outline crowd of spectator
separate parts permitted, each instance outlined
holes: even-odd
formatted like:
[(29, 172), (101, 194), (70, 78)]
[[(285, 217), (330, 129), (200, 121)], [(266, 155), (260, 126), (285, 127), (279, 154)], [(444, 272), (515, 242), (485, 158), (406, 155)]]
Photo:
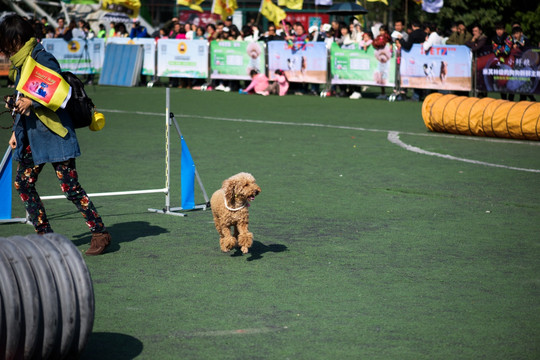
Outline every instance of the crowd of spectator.
[[(307, 42), (312, 41), (324, 42), (329, 49), (334, 43), (344, 48), (357, 48), (366, 50), (370, 47), (379, 50), (388, 46), (399, 55), (401, 51), (409, 51), (414, 44), (421, 44), (426, 52), (434, 45), (466, 45), (477, 56), (493, 53), (504, 61), (513, 49), (525, 50), (534, 46), (540, 46), (537, 42), (533, 43), (524, 32), (519, 22), (511, 23), (511, 33), (506, 33), (506, 24), (497, 24), (491, 33), (478, 24), (467, 27), (463, 22), (456, 22), (447, 32), (439, 28), (436, 24), (413, 22), (407, 28), (402, 20), (395, 21), (390, 27), (380, 23), (375, 23), (368, 29), (362, 26), (356, 18), (351, 18), (349, 23), (337, 20), (307, 29), (299, 22), (294, 23), (284, 22), (283, 29), (270, 22), (264, 31), (252, 18), (241, 28), (234, 24), (232, 17), (205, 26), (179, 22), (179, 18), (173, 18), (152, 34), (136, 19), (130, 24), (110, 22), (108, 29), (101, 23), (96, 33), (85, 20), (72, 20), (67, 25), (64, 18), (57, 18), (58, 26), (55, 28), (48, 24), (46, 17), (34, 21), (37, 38), (63, 38), (67, 40), (74, 38), (82, 38), (139, 37), (161, 39), (184, 39), (188, 40), (205, 39), (209, 41), (235, 40), (240, 41), (269, 41), (278, 40)], [(346, 86), (341, 89), (334, 89), (338, 95), (358, 98), (359, 88)], [(292, 86), (290, 90), (299, 93), (318, 93), (316, 86), (307, 84), (299, 86)], [(414, 90), (412, 100), (422, 100), (422, 91)], [(384, 88), (381, 88), (380, 98), (385, 98)], [(179, 81), (173, 80), (170, 85), (177, 86)], [(501, 96), (507, 99), (507, 93)]]

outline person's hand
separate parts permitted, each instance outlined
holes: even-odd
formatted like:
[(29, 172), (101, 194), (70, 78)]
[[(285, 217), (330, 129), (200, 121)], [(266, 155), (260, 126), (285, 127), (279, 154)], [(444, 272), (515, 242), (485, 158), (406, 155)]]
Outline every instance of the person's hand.
[(30, 108), (32, 105), (32, 100), (26, 97), (22, 97), (16, 102), (15, 107), (15, 112), (26, 116), (30, 114)]
[(13, 149), (15, 149), (17, 145), (16, 137), (15, 136), (15, 132), (12, 132), (11, 138), (10, 138), (9, 142), (9, 146)]
[(5, 104), (5, 108), (10, 110), (14, 110), (14, 106), (13, 108), (14, 102), (14, 98), (11, 96), (7, 96), (4, 98)]

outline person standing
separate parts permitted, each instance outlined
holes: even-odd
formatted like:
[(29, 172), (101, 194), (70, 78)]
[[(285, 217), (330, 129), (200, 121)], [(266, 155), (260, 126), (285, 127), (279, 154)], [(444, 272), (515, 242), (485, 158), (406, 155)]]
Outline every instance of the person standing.
[(60, 16), (57, 20), (58, 25), (55, 30), (55, 34), (54, 37), (57, 38), (63, 38), (65, 33), (67, 30), (67, 29), (65, 25), (65, 18), (61, 17)]
[(404, 24), (403, 20), (396, 20), (394, 23), (394, 31), (391, 36), (392, 36), (392, 39), (394, 42), (399, 39), (400, 40), (407, 41), (408, 39), (408, 33), (405, 31)]
[[(471, 40), (466, 42), (465, 45), (470, 48), (472, 53), (474, 57), (476, 75), (475, 79), (476, 87), (477, 89), (479, 86), (478, 82), (483, 80), (482, 73), (482, 69), (486, 66), (486, 61), (482, 57), (491, 53), (491, 45), (487, 36), (483, 32), (481, 25), (475, 24), (472, 28), (472, 32), (473, 36)], [(482, 98), (487, 96), (487, 91), (479, 91), (477, 96)]]
[[(409, 35), (407, 40), (405, 41), (401, 39), (396, 39), (396, 45), (399, 50), (403, 49), (404, 51), (409, 52), (414, 44), (422, 44), (426, 41), (427, 35), (424, 31), (421, 26), (419, 22), (413, 22), (411, 25), (412, 31)], [(424, 93), (422, 89), (413, 89), (412, 101), (418, 101), (423, 100), (423, 93)]]
[(140, 20), (137, 18), (138, 19), (134, 19), (133, 26), (130, 32), (129, 36), (131, 39), (136, 38), (144, 38), (148, 37), (148, 35), (146, 27), (142, 26)]
[(483, 32), (482, 28), (479, 24), (475, 24), (472, 29), (473, 35), (471, 39), (464, 44), (469, 47), (475, 56), (482, 56), (487, 54), (491, 52), (491, 48), (488, 43), (488, 38)]
[(456, 27), (456, 31), (452, 33), (452, 35), (447, 39), (446, 44), (453, 45), (464, 45), (464, 44), (472, 39), (472, 35), (468, 32), (466, 26), (465, 26), (463, 21), (459, 21)]
[[(37, 234), (53, 233), (44, 206), (35, 187), (39, 175), (47, 162), (51, 163), (60, 182), (61, 188), (67, 199), (73, 202), (85, 219), (92, 235), (90, 248), (86, 251), (86, 255), (97, 255), (103, 253), (111, 241), (111, 237), (91, 200), (79, 183), (74, 159), (81, 154), (71, 118), (66, 109), (51, 110), (28, 97), (18, 97), (13, 109), (17, 114), (9, 144), (14, 151), (14, 159), (19, 162), (14, 184)], [(8, 15), (0, 24), (0, 52), (10, 57), (12, 65), (9, 76), (17, 86), (20, 80), (23, 64), (30, 57), (43, 66), (57, 73), (61, 72), (58, 61), (35, 40), (33, 26), (19, 15)]]
[(97, 39), (98, 38), (106, 39), (107, 35), (107, 32), (104, 24), (100, 23), (102, 24), (99, 24), (99, 30), (97, 35)]
[[(513, 45), (512, 37), (505, 32), (504, 24), (500, 23), (495, 26), (495, 35), (492, 39), (492, 50), (500, 65), (504, 65), (508, 62)], [(509, 95), (505, 90), (500, 93), (502, 99), (507, 100)]]

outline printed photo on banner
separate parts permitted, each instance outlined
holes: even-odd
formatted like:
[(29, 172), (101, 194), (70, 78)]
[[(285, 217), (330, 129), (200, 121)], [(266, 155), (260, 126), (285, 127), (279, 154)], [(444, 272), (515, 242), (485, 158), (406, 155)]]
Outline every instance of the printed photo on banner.
[(370, 85), (386, 86), (393, 87), (395, 84), (396, 67), (395, 54), (390, 44), (381, 49), (375, 49), (371, 46), (366, 50), (357, 48), (353, 49), (348, 49), (342, 48), (333, 42), (330, 52), (331, 52), (331, 80), (332, 84), (347, 84)]
[(205, 40), (186, 40), (164, 39), (158, 41), (157, 46), (158, 50), (157, 67), (157, 76), (192, 78), (208, 78), (208, 42)]
[(525, 94), (540, 94), (540, 88), (539, 84), (540, 78), (540, 48), (532, 48), (523, 52), (518, 49), (513, 49), (508, 57), (497, 57), (493, 54), (482, 56), (477, 59), (477, 78), (476, 85), (478, 91), (490, 91), (514, 93)]
[(20, 80), (17, 86), (17, 90), (33, 100), (54, 111), (66, 105), (70, 91), (70, 86), (58, 73), (38, 63), (33, 58), (28, 57), (22, 68)]
[(44, 38), (42, 43), (46, 50), (54, 55), (57, 59), (61, 67), (62, 71), (69, 71), (77, 75), (101, 73), (105, 52), (105, 43), (104, 39), (96, 38), (90, 40), (80, 39), (74, 39), (67, 42), (63, 39), (54, 39)]
[(125, 44), (136, 45), (142, 45), (144, 49), (143, 54), (143, 62), (141, 74), (153, 76), (155, 72), (155, 58), (156, 43), (153, 38), (134, 38), (112, 37), (107, 40), (107, 43)]
[(424, 51), (422, 44), (415, 44), (408, 53), (407, 51), (401, 51), (401, 63), (400, 68), (401, 82), (401, 86), (405, 88), (438, 89), (442, 90), (469, 91), (472, 85), (471, 69), (472, 63), (472, 59), (470, 50), (467, 46), (451, 45), (432, 46), (428, 51)]
[(274, 80), (274, 74), (276, 70), (283, 70), (288, 78), (289, 82), (296, 82), (317, 83), (322, 84), (326, 83), (327, 73), (327, 50), (323, 42), (303, 42), (291, 43), (284, 41), (270, 41), (268, 44), (268, 60), (270, 80)]
[(256, 70), (263, 73), (265, 72), (265, 44), (261, 42), (233, 41), (213, 41), (210, 46), (210, 56), (211, 78), (218, 79), (227, 79), (250, 80), (250, 74), (251, 70)]

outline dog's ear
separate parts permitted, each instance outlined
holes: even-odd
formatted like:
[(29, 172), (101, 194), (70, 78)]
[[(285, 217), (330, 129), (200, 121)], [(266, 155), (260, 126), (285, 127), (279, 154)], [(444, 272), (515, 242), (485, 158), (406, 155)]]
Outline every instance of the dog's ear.
[(235, 191), (235, 181), (234, 181), (230, 179), (227, 179), (223, 181), (222, 185), (222, 189), (224, 192), (225, 198), (229, 204), (230, 204), (234, 203)]

